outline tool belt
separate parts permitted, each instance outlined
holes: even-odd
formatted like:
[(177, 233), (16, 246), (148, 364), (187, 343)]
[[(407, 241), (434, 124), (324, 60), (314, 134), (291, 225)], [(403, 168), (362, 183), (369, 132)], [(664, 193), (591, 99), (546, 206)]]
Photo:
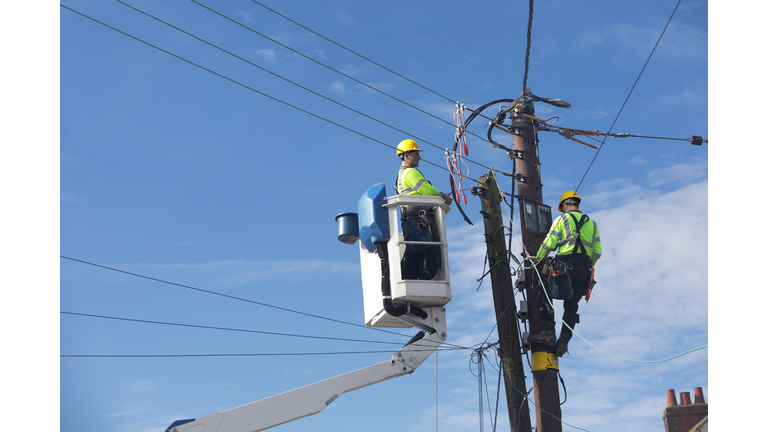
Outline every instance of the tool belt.
[(573, 298), (573, 286), (569, 270), (569, 264), (564, 260), (550, 257), (545, 265), (544, 270), (545, 278), (544, 280), (546, 292), (551, 300), (557, 299), (566, 300)]
[[(403, 231), (403, 236), (405, 241), (439, 241), (439, 237), (434, 220), (434, 209), (429, 207), (412, 206), (408, 206), (402, 211), (401, 224)], [(427, 245), (408, 245), (412, 252), (417, 253), (422, 252), (428, 247), (434, 247)]]
[(571, 254), (566, 256), (561, 255), (554, 257), (549, 257), (545, 264), (543, 271), (545, 287), (550, 298), (555, 299), (568, 300), (574, 298), (574, 290), (571, 275), (571, 271), (585, 271), (590, 272), (592, 268), (589, 257), (584, 254)]

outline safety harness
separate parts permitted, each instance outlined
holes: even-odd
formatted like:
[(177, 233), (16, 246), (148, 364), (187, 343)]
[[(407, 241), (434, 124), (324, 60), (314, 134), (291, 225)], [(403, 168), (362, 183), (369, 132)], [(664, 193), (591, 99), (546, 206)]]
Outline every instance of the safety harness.
[(569, 221), (564, 217), (565, 238), (558, 243), (558, 249), (562, 245), (573, 241), (574, 247), (573, 251), (569, 254), (561, 255), (549, 259), (546, 267), (548, 276), (546, 285), (549, 296), (554, 299), (561, 299), (566, 300), (572, 298), (574, 294), (570, 271), (577, 267), (584, 267), (587, 271), (591, 270), (591, 261), (580, 235), (580, 231), (584, 224), (590, 220), (588, 216), (582, 213), (581, 218), (577, 220), (575, 216), (568, 213), (563, 214), (568, 215), (574, 220), (575, 228), (571, 231)]
[[(405, 241), (425, 241), (430, 242), (439, 240), (434, 220), (434, 211), (431, 207), (411, 206), (401, 205), (401, 224)], [(428, 253), (437, 253), (434, 245), (407, 245), (406, 248), (410, 253), (422, 255), (417, 273), (420, 275), (426, 270), (429, 274), (429, 279), (433, 278), (439, 269), (440, 263), (439, 253), (436, 257), (436, 261), (428, 263), (426, 261)], [(408, 195), (410, 192), (417, 191), (427, 180), (423, 178), (410, 188), (403, 189), (403, 183), (405, 175), (409, 169), (416, 169), (408, 167), (401, 167), (396, 180), (395, 189), (399, 195)]]
[(571, 266), (577, 258), (581, 258), (589, 269), (591, 266), (590, 258), (583, 243), (580, 233), (581, 229), (590, 219), (587, 215), (582, 213), (581, 219), (577, 220), (575, 216), (569, 213), (565, 213), (564, 216), (567, 215), (571, 217), (576, 225), (574, 229), (571, 233), (570, 224), (567, 220), (564, 220), (565, 238), (558, 245), (558, 249), (562, 243), (563, 244), (567, 242), (574, 241), (574, 249), (570, 254), (564, 255), (558, 255), (558, 257), (564, 258), (569, 260), (569, 270)]

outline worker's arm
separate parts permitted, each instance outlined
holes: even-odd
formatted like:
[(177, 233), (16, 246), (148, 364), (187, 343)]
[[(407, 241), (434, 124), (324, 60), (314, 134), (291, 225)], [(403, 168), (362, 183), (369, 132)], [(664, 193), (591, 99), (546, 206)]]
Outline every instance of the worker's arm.
[(411, 188), (414, 190), (408, 194), (411, 195), (434, 196), (439, 196), (440, 192), (432, 186), (430, 182), (423, 177), (419, 170), (415, 169), (411, 169), (405, 174), (404, 183), (405, 188)]
[(593, 249), (591, 259), (592, 266), (595, 267), (596, 263), (600, 258), (602, 253), (602, 249), (601, 245), (600, 236), (597, 224), (593, 222), (594, 226), (593, 238), (592, 241), (593, 245)]
[(562, 217), (558, 217), (552, 224), (549, 232), (542, 243), (536, 255), (537, 261), (538, 263), (552, 252), (557, 249), (557, 244), (562, 240), (564, 233)]

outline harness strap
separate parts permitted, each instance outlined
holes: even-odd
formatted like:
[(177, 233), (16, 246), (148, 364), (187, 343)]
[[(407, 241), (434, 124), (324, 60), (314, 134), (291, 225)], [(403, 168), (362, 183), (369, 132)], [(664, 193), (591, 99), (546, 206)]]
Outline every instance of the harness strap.
[(582, 240), (580, 234), (581, 229), (584, 225), (584, 224), (590, 220), (588, 216), (582, 213), (582, 217), (578, 220), (572, 215), (566, 212), (565, 215), (569, 215), (573, 220), (575, 224), (574, 232), (571, 233), (570, 225), (566, 219), (564, 225), (566, 233), (566, 240), (571, 238), (575, 238), (574, 246), (574, 250), (571, 255), (580, 254), (587, 255), (586, 249), (584, 243), (590, 243), (585, 241), (582, 244)]

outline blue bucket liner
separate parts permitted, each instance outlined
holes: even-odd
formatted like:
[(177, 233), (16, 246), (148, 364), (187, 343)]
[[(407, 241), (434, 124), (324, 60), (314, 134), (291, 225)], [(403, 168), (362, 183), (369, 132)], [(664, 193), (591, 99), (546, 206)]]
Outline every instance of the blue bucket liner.
[(368, 189), (359, 200), (358, 207), (359, 239), (370, 253), (376, 251), (375, 243), (389, 240), (390, 235), (389, 222), (387, 209), (383, 206), (386, 202), (386, 192), (384, 184), (377, 184)]
[(336, 216), (335, 220), (338, 222), (338, 238), (342, 243), (349, 244), (355, 244), (359, 238), (358, 216), (357, 213), (349, 212), (351, 213), (342, 213)]

